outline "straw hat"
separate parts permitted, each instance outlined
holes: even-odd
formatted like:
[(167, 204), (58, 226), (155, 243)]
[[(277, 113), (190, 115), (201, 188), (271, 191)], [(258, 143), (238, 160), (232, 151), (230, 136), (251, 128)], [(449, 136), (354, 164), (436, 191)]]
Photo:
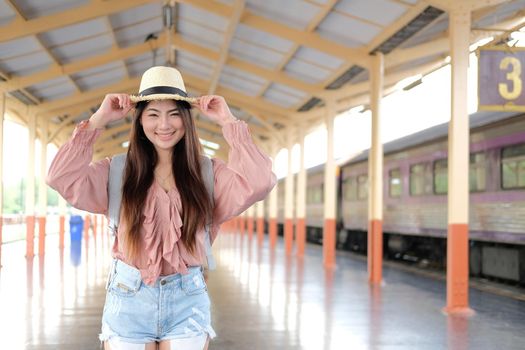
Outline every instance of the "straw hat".
[(159, 100), (172, 99), (186, 101), (190, 103), (195, 102), (197, 99), (193, 97), (188, 97), (182, 77), (179, 71), (172, 67), (160, 66), (156, 66), (145, 71), (142, 76), (138, 95), (131, 95), (130, 98), (132, 102)]

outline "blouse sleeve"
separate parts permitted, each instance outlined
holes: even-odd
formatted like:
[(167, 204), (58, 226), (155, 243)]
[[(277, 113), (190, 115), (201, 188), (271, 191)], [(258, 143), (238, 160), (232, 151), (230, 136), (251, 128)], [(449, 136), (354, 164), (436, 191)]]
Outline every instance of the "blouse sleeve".
[[(213, 164), (215, 177), (214, 196), (214, 226), (218, 228), (220, 224), (241, 213), (256, 202), (264, 199), (276, 184), (276, 177), (272, 170), (272, 160), (257, 148), (251, 137), (247, 124), (242, 121), (225, 124), (222, 130), (225, 138), (230, 147), (229, 159), (227, 164), (220, 160), (213, 158)], [(217, 229), (212, 231), (212, 239), (216, 237)]]
[(98, 137), (102, 130), (98, 129), (94, 130), (87, 129), (88, 121), (83, 121), (76, 128), (71, 139), (62, 146), (58, 151), (50, 166), (46, 180), (47, 184), (61, 194), (70, 204), (76, 208), (94, 213), (106, 214), (108, 209), (108, 200), (107, 189), (110, 159), (107, 158), (97, 162), (92, 163), (93, 149), (94, 142)]

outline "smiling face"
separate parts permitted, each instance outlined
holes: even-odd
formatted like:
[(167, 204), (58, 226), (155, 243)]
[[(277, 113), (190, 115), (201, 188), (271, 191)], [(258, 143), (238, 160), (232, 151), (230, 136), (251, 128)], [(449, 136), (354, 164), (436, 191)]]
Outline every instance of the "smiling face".
[(145, 134), (148, 139), (153, 145), (158, 152), (171, 151), (176, 144), (184, 137), (185, 130), (181, 114), (179, 112), (175, 100), (158, 100), (149, 102), (141, 114), (141, 123)]

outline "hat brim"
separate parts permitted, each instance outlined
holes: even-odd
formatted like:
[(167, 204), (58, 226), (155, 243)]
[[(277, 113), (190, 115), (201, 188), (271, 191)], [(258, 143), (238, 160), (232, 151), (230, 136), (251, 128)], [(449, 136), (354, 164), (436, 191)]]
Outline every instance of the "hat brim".
[(135, 103), (143, 101), (164, 100), (174, 99), (175, 100), (185, 101), (191, 104), (197, 102), (198, 99), (194, 97), (186, 97), (175, 94), (155, 94), (151, 95), (142, 96), (134, 95), (130, 95), (130, 98), (131, 102)]

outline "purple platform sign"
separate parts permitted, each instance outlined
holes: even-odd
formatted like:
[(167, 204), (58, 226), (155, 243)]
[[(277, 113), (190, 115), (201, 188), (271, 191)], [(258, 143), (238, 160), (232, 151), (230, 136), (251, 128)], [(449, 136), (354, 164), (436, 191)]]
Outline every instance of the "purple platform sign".
[(478, 51), (478, 84), (479, 110), (512, 111), (525, 111), (525, 50), (521, 48), (497, 47), (483, 48)]

